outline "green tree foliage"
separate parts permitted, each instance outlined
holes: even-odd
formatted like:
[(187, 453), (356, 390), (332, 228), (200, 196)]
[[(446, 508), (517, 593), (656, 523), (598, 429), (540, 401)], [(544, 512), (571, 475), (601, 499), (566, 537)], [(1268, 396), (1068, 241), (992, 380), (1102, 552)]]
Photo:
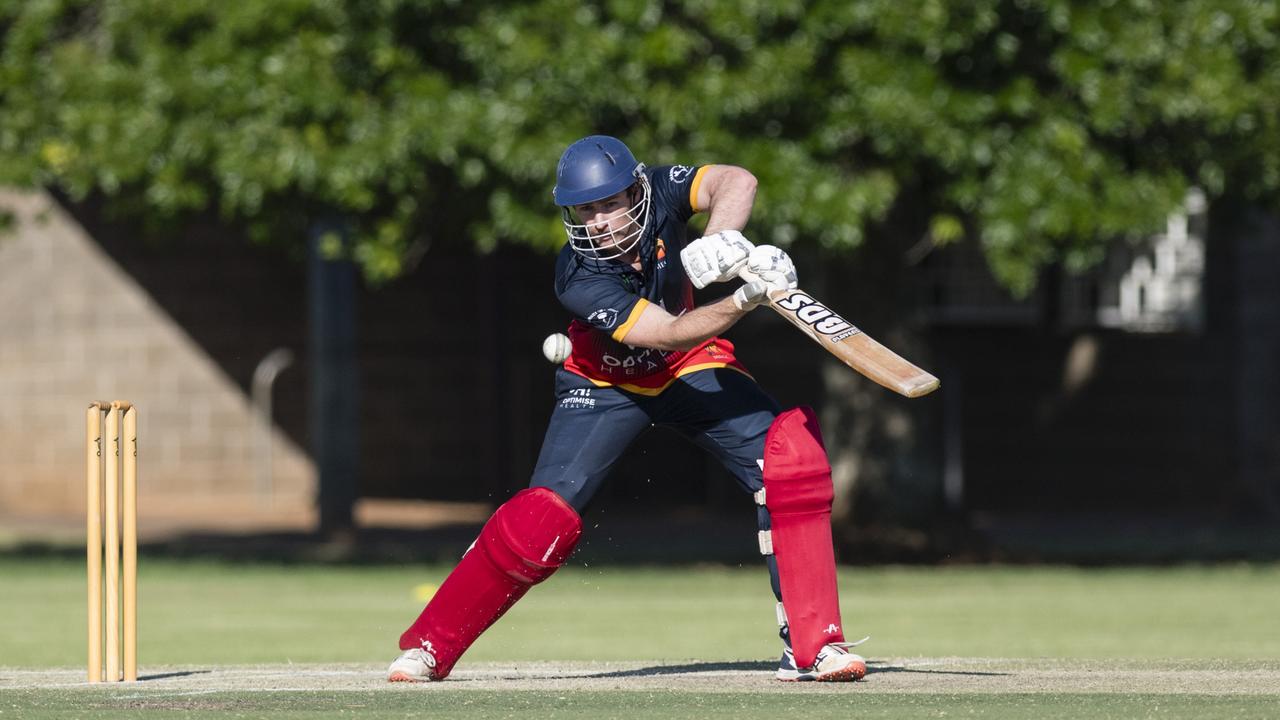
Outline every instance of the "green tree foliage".
[(727, 162), (750, 167), (762, 181), (752, 233), (758, 240), (815, 242), (832, 249), (853, 248), (908, 190), (926, 199), (933, 242), (980, 241), (998, 277), (1013, 290), (1026, 291), (1047, 262), (1087, 267), (1110, 241), (1157, 227), (1189, 186), (1265, 200), (1280, 187), (1280, 12), (1271, 0), (971, 0), (966, 2), (875, 0), (645, 0), (490, 2), (454, 0), (0, 0), (0, 182), (58, 187), (76, 198), (96, 192), (123, 210), (160, 221), (211, 210), (271, 241), (299, 244), (312, 217), (340, 213), (357, 224), (356, 256), (372, 279), (394, 277), (413, 239), (448, 232), (489, 248), (501, 240), (554, 248), (564, 240), (549, 196), (557, 155), (568, 142), (591, 131), (618, 134), (649, 162)]

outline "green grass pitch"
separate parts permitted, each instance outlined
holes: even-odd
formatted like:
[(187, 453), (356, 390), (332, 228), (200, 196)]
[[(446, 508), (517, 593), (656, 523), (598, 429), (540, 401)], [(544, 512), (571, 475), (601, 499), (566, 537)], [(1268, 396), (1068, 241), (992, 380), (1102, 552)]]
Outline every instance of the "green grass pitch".
[(762, 568), (639, 568), (571, 566), (529, 594), (463, 658), (449, 682), (424, 686), (390, 686), (381, 681), (398, 635), (420, 610), (422, 586), (439, 583), (447, 569), (439, 566), (364, 567), (186, 562), (143, 558), (140, 565), (140, 683), (97, 687), (85, 683), (85, 585), (83, 564), (70, 560), (0, 558), (0, 718), (13, 717), (350, 717), (786, 717), (802, 711), (876, 718), (924, 717), (1153, 718), (1273, 717), (1280, 704), (1280, 565), (1105, 569), (997, 567), (851, 568), (841, 570), (843, 616), (849, 636), (873, 635), (863, 649), (872, 670), (861, 684), (821, 686), (783, 684), (770, 679), (779, 650), (766, 574)]

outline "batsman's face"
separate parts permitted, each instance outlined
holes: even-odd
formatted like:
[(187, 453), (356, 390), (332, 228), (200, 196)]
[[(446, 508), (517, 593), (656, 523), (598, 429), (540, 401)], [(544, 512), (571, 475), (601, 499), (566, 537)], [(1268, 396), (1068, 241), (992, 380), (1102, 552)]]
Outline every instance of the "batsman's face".
[(598, 201), (572, 207), (580, 222), (585, 225), (598, 247), (609, 247), (624, 239), (633, 231), (632, 227), (635, 223), (635, 219), (629, 212), (632, 207), (629, 189)]

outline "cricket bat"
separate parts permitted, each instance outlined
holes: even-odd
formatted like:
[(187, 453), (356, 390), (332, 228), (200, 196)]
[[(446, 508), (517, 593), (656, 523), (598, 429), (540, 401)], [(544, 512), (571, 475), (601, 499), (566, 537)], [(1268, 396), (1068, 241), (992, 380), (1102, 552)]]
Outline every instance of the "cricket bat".
[(769, 305), (780, 315), (800, 329), (818, 344), (854, 370), (882, 386), (909, 398), (920, 397), (936, 390), (940, 385), (939, 379), (904, 359), (875, 340), (801, 289), (788, 290), (776, 290), (769, 293)]

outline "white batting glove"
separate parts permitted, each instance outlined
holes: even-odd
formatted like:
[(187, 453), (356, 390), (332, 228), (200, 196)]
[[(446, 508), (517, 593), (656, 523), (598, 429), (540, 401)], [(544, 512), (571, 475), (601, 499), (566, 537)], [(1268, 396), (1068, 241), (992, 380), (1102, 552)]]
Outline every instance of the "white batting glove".
[(776, 246), (760, 245), (750, 251), (745, 267), (744, 279), (750, 280), (759, 279), (768, 285), (770, 291), (795, 289), (798, 285), (794, 263), (786, 252)]
[(762, 280), (756, 279), (747, 282), (736, 290), (732, 297), (733, 304), (740, 310), (749, 311), (768, 301), (769, 285)]
[(681, 260), (686, 273), (695, 287), (701, 289), (714, 282), (723, 282), (734, 278), (747, 263), (748, 256), (754, 246), (739, 232), (735, 230), (725, 230), (699, 238), (690, 243), (681, 252)]

